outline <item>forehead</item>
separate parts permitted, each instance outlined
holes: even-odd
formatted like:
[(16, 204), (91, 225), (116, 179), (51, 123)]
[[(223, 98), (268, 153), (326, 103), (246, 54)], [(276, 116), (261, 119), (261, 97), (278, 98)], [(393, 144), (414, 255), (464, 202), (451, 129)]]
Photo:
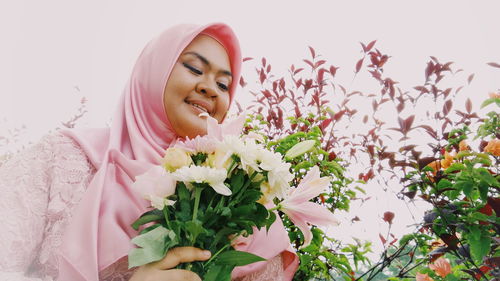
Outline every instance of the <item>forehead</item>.
[(195, 52), (204, 57), (212, 64), (225, 69), (230, 70), (230, 60), (226, 50), (223, 45), (213, 38), (204, 34), (200, 34), (191, 41), (191, 43), (183, 50), (183, 54), (187, 52)]

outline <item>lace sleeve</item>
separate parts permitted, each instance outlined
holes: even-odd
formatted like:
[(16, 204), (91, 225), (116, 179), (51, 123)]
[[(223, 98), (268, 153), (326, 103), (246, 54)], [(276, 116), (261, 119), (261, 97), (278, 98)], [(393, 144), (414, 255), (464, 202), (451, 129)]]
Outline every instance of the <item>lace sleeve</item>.
[(61, 243), (62, 235), (74, 207), (80, 200), (95, 170), (79, 147), (70, 139), (60, 134), (53, 134), (45, 137), (36, 145), (14, 156), (0, 166), (0, 214), (3, 219), (0, 230), (0, 280), (31, 281), (50, 281), (55, 280), (58, 274), (58, 261), (57, 250)]
[(244, 277), (237, 279), (233, 281), (275, 281), (284, 280), (283, 268), (282, 259), (281, 255), (278, 255), (270, 260), (265, 267), (261, 270), (253, 273)]
[(24, 151), (5, 162), (0, 168), (0, 214), (2, 218), (0, 237), (0, 280), (43, 280), (23, 276), (28, 272), (42, 240), (44, 235), (45, 218), (44, 214), (48, 204), (49, 168), (47, 164), (51, 162), (51, 156), (46, 147), (47, 143), (43, 141), (33, 147)]

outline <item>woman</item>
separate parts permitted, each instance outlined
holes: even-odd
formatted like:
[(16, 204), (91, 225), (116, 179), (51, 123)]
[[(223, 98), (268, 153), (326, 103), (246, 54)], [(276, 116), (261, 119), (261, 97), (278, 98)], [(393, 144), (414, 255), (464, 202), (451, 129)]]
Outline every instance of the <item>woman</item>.
[[(173, 269), (178, 263), (209, 259), (210, 254), (196, 248), (178, 248), (170, 252), (164, 260), (132, 270), (127, 269), (126, 256), (130, 248), (130, 239), (137, 234), (129, 224), (148, 208), (148, 203), (130, 189), (134, 178), (144, 172), (153, 164), (158, 164), (166, 148), (178, 138), (192, 137), (206, 133), (205, 121), (199, 114), (206, 111), (221, 123), (233, 98), (239, 77), (241, 58), (238, 41), (230, 28), (222, 23), (204, 26), (180, 25), (166, 30), (146, 46), (137, 60), (110, 129), (73, 130), (46, 137), (39, 144), (15, 157), (0, 168), (0, 212), (6, 220), (0, 234), (0, 280), (60, 280), (64, 281), (127, 280), (200, 280), (194, 273)], [(273, 225), (268, 233), (261, 231), (239, 243), (238, 248), (263, 256), (270, 260), (233, 270), (233, 279), (254, 280), (290, 280), (297, 267), (298, 259), (289, 249), (288, 238), (280, 221)]]

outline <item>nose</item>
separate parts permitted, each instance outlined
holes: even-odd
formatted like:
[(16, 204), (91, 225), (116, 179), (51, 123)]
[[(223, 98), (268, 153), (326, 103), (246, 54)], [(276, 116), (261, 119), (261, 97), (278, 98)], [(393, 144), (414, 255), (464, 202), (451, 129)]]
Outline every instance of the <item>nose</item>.
[(199, 93), (208, 97), (217, 97), (217, 92), (215, 88), (215, 82), (211, 83), (206, 81), (200, 81), (196, 86), (196, 91)]

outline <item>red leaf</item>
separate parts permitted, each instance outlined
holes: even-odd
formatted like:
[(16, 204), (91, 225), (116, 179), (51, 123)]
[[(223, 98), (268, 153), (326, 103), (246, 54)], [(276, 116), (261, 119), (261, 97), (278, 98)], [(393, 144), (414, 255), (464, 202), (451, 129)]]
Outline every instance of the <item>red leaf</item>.
[(312, 58), (314, 59), (316, 57), (315, 50), (310, 46), (309, 45), (309, 49), (311, 53)]
[(346, 111), (347, 110), (342, 110), (340, 111), (335, 114), (334, 114), (333, 118), (336, 122), (337, 121), (343, 116)]
[(379, 237), (383, 245), (384, 244), (386, 243), (386, 240), (379, 232)]
[(405, 118), (404, 125), (405, 131), (407, 132), (411, 130), (411, 127), (413, 123), (415, 116), (416, 115), (413, 115), (409, 116), (406, 120)]
[(269, 90), (262, 90), (261, 93), (268, 99), (270, 99), (272, 96)]
[(360, 42), (361, 45), (364, 53), (368, 52), (367, 51), (367, 49), (364, 43)]
[(314, 64), (314, 68), (316, 68), (320, 66), (326, 62), (325, 60), (320, 60), (318, 61)]
[(470, 115), (472, 108), (472, 103), (470, 99), (471, 98), (467, 98), (466, 103), (466, 107), (467, 113), (469, 113)]
[(491, 63), (487, 63), (488, 65), (493, 67), (500, 68), (500, 64), (493, 62), (489, 62)]
[(434, 71), (435, 66), (433, 62), (429, 61), (431, 62), (428, 62), (425, 72), (425, 76), (427, 80), (428, 78), (429, 80), (430, 74), (431, 76)]
[(332, 121), (332, 119), (330, 118), (323, 120), (320, 125), (321, 128), (323, 129), (327, 128)]
[(266, 71), (268, 74), (271, 70), (271, 65), (268, 65)]
[(346, 94), (346, 90), (342, 85), (338, 85), (341, 89), (344, 95)]
[(393, 212), (387, 211), (384, 213), (383, 220), (386, 222), (390, 224), (392, 224), (393, 218), (394, 220), (395, 214)]
[(443, 109), (442, 110), (444, 115), (447, 116), (450, 111), (452, 107), (453, 103), (451, 100), (447, 100), (443, 106)]
[(375, 40), (371, 42), (366, 46), (366, 51), (364, 52), (367, 52), (371, 50), (374, 46), (376, 42), (376, 40)]
[(356, 64), (356, 68), (355, 73), (358, 73), (360, 70), (362, 66), (364, 58), (363, 60), (363, 58), (359, 60)]
[(265, 81), (266, 77), (266, 73), (265, 75), (264, 71), (260, 71), (259, 79), (261, 84)]
[(244, 62), (254, 59), (250, 57), (245, 57), (245, 59), (244, 57), (242, 61)]
[(368, 117), (366, 114), (363, 118), (363, 123), (367, 123), (368, 119)]
[(245, 87), (247, 84), (244, 80), (243, 76), (241, 76), (240, 79), (239, 83), (241, 87)]
[(339, 67), (335, 67), (332, 65), (329, 70), (331, 75), (334, 76), (335, 76), (336, 72), (338, 68)]
[(470, 74), (472, 75), (469, 75), (468, 79), (466, 80), (468, 80), (468, 84), (470, 84), (474, 77), (474, 74)]
[(261, 61), (262, 61), (262, 67), (265, 67), (266, 65), (266, 58), (263, 57)]
[(443, 90), (443, 94), (446, 99), (447, 97), (450, 93), (452, 89), (451, 88), (447, 88), (444, 92)]
[(293, 74), (295, 75), (303, 70), (303, 68), (299, 68), (295, 70)]
[(428, 93), (429, 91), (423, 86), (418, 86), (414, 87), (414, 89), (420, 91), (422, 93)]
[(432, 137), (436, 139), (437, 137), (437, 133), (431, 126), (425, 125), (421, 125), (417, 127), (423, 128), (431, 137)]
[(314, 64), (310, 61), (306, 59), (303, 59), (304, 62), (308, 64), (311, 68), (314, 68)]
[(403, 109), (404, 109), (405, 105), (404, 103), (399, 103), (397, 107), (397, 110), (399, 114)]

